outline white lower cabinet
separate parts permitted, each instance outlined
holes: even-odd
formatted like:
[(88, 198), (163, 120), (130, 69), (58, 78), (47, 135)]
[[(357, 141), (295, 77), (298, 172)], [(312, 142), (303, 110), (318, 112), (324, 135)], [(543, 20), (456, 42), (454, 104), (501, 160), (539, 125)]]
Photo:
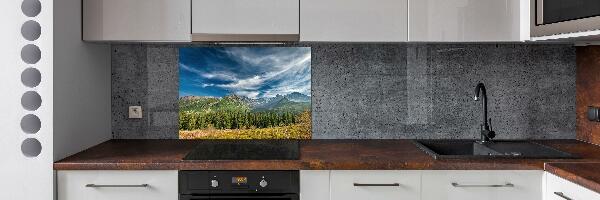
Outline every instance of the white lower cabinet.
[(339, 170), (332, 171), (330, 176), (331, 200), (420, 200), (420, 179), (421, 175), (419, 171), (400, 171), (396, 170), (390, 171), (376, 170), (378, 171), (356, 170), (349, 171)]
[(449, 170), (433, 171), (427, 170), (422, 172), (422, 200), (542, 200), (542, 187), (543, 171), (495, 170), (464, 170), (466, 171)]
[(57, 190), (58, 200), (178, 200), (178, 172), (173, 170), (165, 171), (144, 170), (142, 171), (126, 171), (116, 170), (112, 171), (84, 170), (75, 170), (71, 171), (57, 171)]
[(300, 200), (330, 200), (330, 170), (301, 170), (300, 173)]
[(550, 173), (546, 173), (546, 188), (544, 192), (544, 200), (600, 200), (600, 194), (583, 187), (564, 179)]
[[(508, 200), (600, 200), (600, 194), (549, 173), (533, 170), (301, 170), (300, 175), (300, 200)], [(57, 172), (57, 194), (58, 200), (178, 200), (178, 172), (174, 170), (143, 170), (135, 171), (113, 170), (66, 170)]]

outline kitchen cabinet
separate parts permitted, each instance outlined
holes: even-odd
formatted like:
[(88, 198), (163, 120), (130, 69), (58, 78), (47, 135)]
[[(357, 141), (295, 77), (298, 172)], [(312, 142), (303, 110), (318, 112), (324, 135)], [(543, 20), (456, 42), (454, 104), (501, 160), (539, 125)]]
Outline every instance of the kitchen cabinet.
[(77, 171), (57, 171), (57, 188), (58, 200), (81, 200), (85, 199), (104, 200), (176, 200), (179, 198), (178, 193), (178, 175), (177, 171), (173, 170), (155, 171), (151, 170), (137, 171), (121, 171), (117, 170), (111, 171), (101, 171), (93, 170), (89, 171), (83, 170)]
[(494, 170), (473, 170), (463, 171), (445, 170), (435, 171), (425, 170), (422, 176), (422, 200), (498, 200), (515, 199), (542, 200), (542, 187), (543, 171), (530, 171), (508, 170), (504, 171)]
[(177, 42), (183, 42), (190, 41), (191, 23), (191, 10), (190, 0), (83, 0), (82, 10), (83, 24), (83, 40), (88, 41), (149, 41), (166, 42), (170, 41)]
[(197, 41), (298, 41), (299, 27), (299, 0), (254, 0), (250, 1), (246, 0), (192, 0), (192, 40)]
[(335, 170), (331, 172), (330, 192), (331, 200), (395, 200), (399, 199), (414, 200), (420, 199), (421, 185), (421, 173), (418, 171), (409, 171), (393, 170), (389, 171), (381, 170), (376, 171), (356, 170)]
[(600, 200), (600, 194), (583, 187), (550, 173), (545, 173), (546, 187), (544, 193), (544, 200), (596, 200)]
[(300, 199), (305, 200), (330, 200), (330, 170), (301, 170), (300, 173)]
[(475, 1), (461, 0), (410, 0), (409, 7), (409, 27), (408, 40), (413, 41), (436, 42), (474, 42), (497, 41), (522, 41), (530, 39), (530, 20), (529, 16), (530, 10), (530, 2), (526, 0), (479, 0)]
[(300, 41), (349, 42), (402, 42), (407, 41), (408, 27), (408, 0), (302, 0), (300, 3)]

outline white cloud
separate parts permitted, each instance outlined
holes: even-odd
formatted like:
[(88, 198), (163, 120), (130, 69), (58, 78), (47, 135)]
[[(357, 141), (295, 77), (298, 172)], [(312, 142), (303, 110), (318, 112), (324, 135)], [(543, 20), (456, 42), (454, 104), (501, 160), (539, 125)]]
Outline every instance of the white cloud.
[(216, 86), (233, 90), (255, 90), (259, 88), (264, 81), (264, 78), (261, 77), (257, 75), (253, 77), (245, 79), (241, 79), (229, 84), (222, 84), (216, 85)]
[(239, 96), (243, 96), (254, 99), (258, 97), (259, 93), (260, 92), (254, 91), (237, 91), (233, 94), (235, 94)]
[(210, 87), (214, 86), (214, 84), (210, 84), (204, 83), (201, 85), (201, 87), (206, 88), (206, 87)]
[(202, 72), (199, 70), (188, 66), (182, 63), (180, 63), (180, 68), (187, 71), (200, 75), (202, 75)]
[(236, 81), (239, 79), (233, 75), (226, 72), (215, 72), (211, 73), (205, 72), (200, 75), (203, 77), (209, 79), (213, 79), (231, 81)]
[(270, 74), (268, 79), (278, 80), (280, 82), (278, 84), (272, 85), (270, 89), (263, 91), (262, 96), (267, 97), (272, 97), (278, 94), (288, 94), (294, 92), (298, 92), (303, 94), (310, 95), (311, 82), (310, 81), (311, 77), (310, 72), (310, 53), (308, 53), (288, 64), (284, 70)]
[[(269, 48), (265, 49), (266, 52), (257, 52), (256, 50), (242, 47), (243, 48), (225, 48), (224, 51), (229, 57), (239, 64), (234, 68), (229, 68), (228, 71), (214, 71), (206, 72), (186, 66), (182, 64), (182, 69), (195, 73), (206, 79), (223, 81), (226, 83), (199, 83), (198, 86), (205, 87), (217, 87), (225, 89), (234, 94), (251, 98), (266, 97), (272, 97), (278, 94), (284, 95), (294, 92), (299, 92), (310, 96), (310, 69), (311, 59), (310, 48)], [(247, 72), (251, 72), (249, 77), (242, 77)]]

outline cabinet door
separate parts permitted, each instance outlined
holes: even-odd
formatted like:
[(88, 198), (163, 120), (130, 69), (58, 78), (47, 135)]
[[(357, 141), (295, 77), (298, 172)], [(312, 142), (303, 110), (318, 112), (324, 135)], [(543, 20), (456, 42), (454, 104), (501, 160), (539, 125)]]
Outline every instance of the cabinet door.
[(544, 194), (544, 200), (563, 200), (567, 199), (580, 200), (600, 200), (600, 194), (583, 187), (552, 174), (546, 172), (546, 188)]
[(335, 170), (331, 172), (331, 200), (416, 200), (420, 200), (420, 171), (385, 171), (381, 170), (373, 171), (354, 170), (350, 171), (344, 171)]
[(505, 171), (447, 171), (423, 171), (422, 183), (423, 187), (422, 200), (505, 200), (509, 199), (522, 200), (542, 200), (542, 187), (543, 171), (519, 171), (515, 170)]
[(190, 41), (191, 23), (191, 15), (190, 0), (83, 0), (83, 40), (90, 41)]
[(330, 188), (329, 189), (330, 183), (330, 170), (301, 170), (300, 173), (300, 200), (329, 200)]
[(299, 0), (192, 0), (192, 35), (194, 41), (237, 41), (260, 40), (267, 41), (278, 40), (278, 38), (295, 37), (296, 42), (298, 40), (299, 28)]
[[(88, 199), (99, 200), (178, 200), (178, 175), (177, 171), (153, 171), (149, 170), (139, 171), (95, 171), (97, 170), (87, 171), (82, 170), (78, 171), (57, 171), (57, 190), (58, 200), (84, 200)], [(145, 187), (141, 184), (147, 184)]]
[(478, 0), (474, 1), (460, 0), (410, 0), (409, 7), (409, 41), (458, 42), (499, 41), (518, 41), (529, 40), (530, 21), (529, 16), (529, 1), (525, 0)]
[(300, 41), (328, 41), (351, 42), (398, 42), (407, 41), (408, 17), (407, 9), (409, 0), (301, 0)]

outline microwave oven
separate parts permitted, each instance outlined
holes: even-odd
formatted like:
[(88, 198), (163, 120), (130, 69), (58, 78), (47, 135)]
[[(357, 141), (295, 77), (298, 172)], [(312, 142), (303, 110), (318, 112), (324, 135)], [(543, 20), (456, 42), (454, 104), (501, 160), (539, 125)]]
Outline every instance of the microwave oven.
[(531, 37), (538, 37), (572, 33), (600, 30), (600, 0), (532, 0), (531, 29)]

